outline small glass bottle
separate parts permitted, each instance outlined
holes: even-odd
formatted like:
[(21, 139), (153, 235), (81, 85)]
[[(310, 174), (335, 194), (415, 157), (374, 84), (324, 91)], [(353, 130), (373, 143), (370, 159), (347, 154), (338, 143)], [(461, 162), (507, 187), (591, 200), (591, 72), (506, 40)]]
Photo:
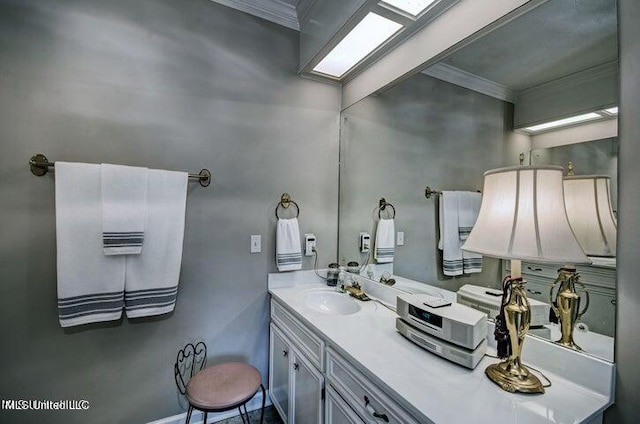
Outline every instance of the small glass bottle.
[(346, 273), (344, 267), (345, 266), (340, 266), (339, 269), (338, 279), (336, 287), (336, 291), (342, 293), (346, 292), (344, 286), (346, 282)]

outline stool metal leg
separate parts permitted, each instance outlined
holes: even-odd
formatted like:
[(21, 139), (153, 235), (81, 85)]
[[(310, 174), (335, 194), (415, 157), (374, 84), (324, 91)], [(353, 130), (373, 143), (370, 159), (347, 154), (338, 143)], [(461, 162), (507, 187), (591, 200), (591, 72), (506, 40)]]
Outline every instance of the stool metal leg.
[(189, 406), (186, 419), (185, 424), (189, 424), (193, 410), (193, 406), (191, 405), (189, 405)]
[(246, 408), (246, 402), (243, 406), (244, 408), (244, 412), (247, 418), (247, 424), (250, 424), (250, 417)]
[(263, 424), (264, 413), (265, 409), (266, 398), (265, 389), (263, 385), (261, 384), (260, 386), (262, 390), (262, 402), (260, 420), (260, 424)]
[(246, 423), (245, 418), (242, 411), (241, 406), (238, 407), (238, 408), (240, 416), (242, 420), (243, 424), (251, 424), (247, 422)]
[(207, 422), (208, 412), (206, 411), (204, 411), (204, 419), (203, 424), (207, 424)]

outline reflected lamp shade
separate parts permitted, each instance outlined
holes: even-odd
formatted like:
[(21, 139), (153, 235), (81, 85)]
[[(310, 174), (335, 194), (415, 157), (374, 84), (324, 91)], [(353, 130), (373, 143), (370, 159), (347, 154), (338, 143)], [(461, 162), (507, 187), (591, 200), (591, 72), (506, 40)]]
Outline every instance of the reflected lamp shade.
[(462, 249), (491, 257), (539, 262), (570, 263), (590, 263), (577, 241), (568, 222), (563, 195), (563, 176), (561, 167), (551, 166), (516, 166), (487, 171), (484, 175), (483, 197), (478, 218), (474, 227)]
[(565, 205), (568, 218), (576, 238), (586, 254), (590, 256), (602, 256), (609, 257), (616, 256), (617, 224), (610, 201), (610, 177), (602, 175), (583, 175), (579, 176), (566, 176), (563, 181), (564, 185)]

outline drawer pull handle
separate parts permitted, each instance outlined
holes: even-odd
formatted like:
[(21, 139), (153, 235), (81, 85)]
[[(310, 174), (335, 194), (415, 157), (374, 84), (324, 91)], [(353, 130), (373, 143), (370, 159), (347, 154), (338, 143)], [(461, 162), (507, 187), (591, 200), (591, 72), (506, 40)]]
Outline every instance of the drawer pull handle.
[(543, 270), (542, 268), (527, 266), (527, 269), (531, 271), (538, 272), (544, 271)]
[(374, 417), (378, 419), (382, 419), (383, 421), (388, 423), (389, 419), (386, 414), (380, 414), (375, 411), (375, 410), (370, 404), (369, 398), (366, 396), (364, 396), (365, 404), (365, 409)]
[(283, 348), (282, 355), (285, 357), (289, 356), (288, 355), (288, 350), (284, 349)]
[(298, 370), (299, 366), (299, 365), (298, 363), (294, 363), (293, 366), (294, 370)]
[(526, 291), (532, 294), (541, 295), (542, 293), (543, 292), (537, 291), (535, 291), (530, 289), (526, 289)]

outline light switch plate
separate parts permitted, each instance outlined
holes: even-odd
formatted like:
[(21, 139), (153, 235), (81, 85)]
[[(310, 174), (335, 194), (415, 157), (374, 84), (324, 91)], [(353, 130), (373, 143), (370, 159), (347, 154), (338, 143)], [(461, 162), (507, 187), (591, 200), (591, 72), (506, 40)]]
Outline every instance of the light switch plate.
[(404, 245), (404, 232), (397, 232), (397, 245), (400, 246)]
[(250, 242), (250, 253), (260, 253), (261, 251), (261, 235), (251, 235)]

